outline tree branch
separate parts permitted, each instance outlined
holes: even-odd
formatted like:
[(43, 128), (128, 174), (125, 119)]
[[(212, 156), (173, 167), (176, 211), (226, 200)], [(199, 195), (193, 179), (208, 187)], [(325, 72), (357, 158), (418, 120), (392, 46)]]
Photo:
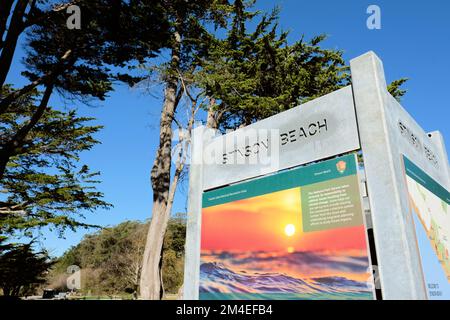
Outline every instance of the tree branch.
[(59, 64), (55, 66), (54, 70), (25, 86), (21, 89), (13, 92), (9, 94), (5, 97), (1, 99), (0, 104), (0, 115), (5, 113), (10, 105), (12, 103), (19, 98), (24, 95), (30, 92), (38, 86), (45, 83), (53, 82), (52, 80), (56, 78), (59, 73), (62, 72), (63, 67), (65, 62), (68, 60), (72, 53), (72, 49), (68, 49), (61, 58)]

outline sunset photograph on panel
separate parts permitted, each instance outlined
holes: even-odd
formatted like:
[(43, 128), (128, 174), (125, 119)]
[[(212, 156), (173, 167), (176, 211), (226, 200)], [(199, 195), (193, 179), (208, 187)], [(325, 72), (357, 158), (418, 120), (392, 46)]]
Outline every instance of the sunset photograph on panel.
[[(358, 187), (358, 180), (356, 174), (343, 177), (338, 171), (330, 180), (318, 182), (274, 192), (264, 193), (260, 195), (204, 207), (202, 213), (200, 284), (199, 299), (373, 299), (372, 275), (368, 255), (365, 226), (363, 222), (359, 196), (351, 185)], [(318, 227), (312, 227), (312, 203), (319, 195), (322, 201), (333, 203), (329, 212), (338, 212), (340, 205), (354, 208), (339, 222), (335, 216)], [(271, 185), (283, 185), (282, 180), (274, 178)], [(242, 190), (250, 189), (247, 182), (243, 184)], [(309, 219), (303, 215), (302, 211), (308, 211)], [(335, 171), (342, 168), (333, 166)]]

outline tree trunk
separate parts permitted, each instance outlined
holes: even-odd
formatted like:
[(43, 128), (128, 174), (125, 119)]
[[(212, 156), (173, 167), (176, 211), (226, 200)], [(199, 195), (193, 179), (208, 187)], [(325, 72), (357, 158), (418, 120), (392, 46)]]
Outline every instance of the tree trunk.
[(10, 13), (14, 0), (3, 0), (1, 1), (0, 2), (0, 50), (2, 49), (4, 45), (3, 41), (5, 33), (7, 29), (7, 24)]
[(214, 109), (215, 105), (215, 99), (211, 98), (209, 102), (209, 106), (207, 114), (207, 121), (206, 126), (209, 128), (214, 129), (218, 129), (218, 125), (216, 117), (216, 114)]
[(219, 124), (222, 118), (226, 111), (226, 108), (222, 106), (220, 110), (216, 110), (217, 108), (216, 101), (214, 98), (210, 98), (209, 101), (209, 105), (207, 114), (207, 118), (206, 127), (211, 129), (218, 130), (219, 128)]
[[(155, 222), (155, 230), (152, 237), (152, 230), (149, 229), (146, 246), (146, 251), (148, 247), (150, 252), (144, 252), (144, 261), (148, 255), (152, 255), (150, 246), (156, 249), (155, 242), (159, 247), (159, 253), (147, 263), (148, 268), (152, 266), (150, 261), (154, 263), (158, 262), (157, 268), (151, 270), (156, 273), (151, 275), (154, 277), (146, 280), (146, 284), (150, 284), (150, 279), (154, 280), (154, 285), (148, 286), (152, 289), (143, 289), (144, 284), (144, 269), (146, 264), (145, 261), (142, 268), (141, 279), (141, 297), (144, 299), (162, 299), (164, 292), (164, 287), (162, 281), (162, 274), (163, 242), (168, 223), (172, 210), (174, 198), (181, 174), (183, 171), (185, 164), (185, 159), (182, 154), (188, 148), (188, 144), (185, 144), (185, 147), (180, 150), (179, 158), (176, 163), (175, 172), (170, 185), (167, 195), (167, 200), (165, 204), (165, 209), (164, 214), (160, 219), (162, 223), (156, 224)], [(188, 130), (190, 131), (194, 122), (192, 118), (189, 122)], [(152, 290), (156, 290), (147, 297), (143, 295), (148, 293)], [(154, 217), (151, 218), (150, 229), (152, 226)], [(157, 275), (159, 282), (155, 281)], [(150, 271), (145, 271), (149, 274), (150, 274)], [(143, 291), (145, 290), (150, 290), (147, 292)]]
[(19, 0), (16, 4), (8, 28), (5, 41), (2, 45), (2, 48), (0, 56), (0, 86), (3, 86), (11, 66), (12, 60), (17, 46), (17, 42), (20, 35), (24, 29), (24, 24), (23, 20), (29, 1), (27, 0)]
[(156, 300), (160, 299), (161, 286), (160, 275), (160, 270), (161, 252), (165, 233), (170, 215), (170, 207), (168, 208), (169, 195), (171, 178), (171, 163), (172, 159), (171, 155), (173, 130), (172, 125), (178, 102), (177, 93), (179, 79), (177, 74), (180, 60), (180, 46), (181, 40), (179, 34), (175, 33), (174, 42), (171, 57), (171, 65), (166, 85), (163, 109), (161, 114), (160, 127), (160, 141), (151, 174), (151, 181), (153, 192), (153, 198), (152, 217), (148, 232), (144, 254), (141, 275), (140, 287), (141, 299), (147, 299)]
[(151, 176), (153, 193), (153, 198), (152, 217), (147, 237), (142, 269), (140, 290), (142, 299), (160, 299), (160, 277), (159, 266), (160, 262), (162, 245), (169, 217), (167, 213), (167, 207), (169, 191), (171, 163), (171, 144), (172, 138), (171, 117), (175, 110), (175, 91), (167, 87), (163, 111), (161, 119), (160, 136), (160, 146), (156, 156)]

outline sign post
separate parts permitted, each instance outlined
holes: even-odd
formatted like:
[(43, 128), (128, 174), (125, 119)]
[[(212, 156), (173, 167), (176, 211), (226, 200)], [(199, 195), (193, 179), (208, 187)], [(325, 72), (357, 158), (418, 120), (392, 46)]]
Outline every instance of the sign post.
[[(427, 299), (426, 289), (421, 266), (421, 261), (417, 247), (413, 221), (410, 212), (406, 182), (404, 177), (403, 156), (407, 157), (445, 187), (449, 188), (448, 162), (443, 144), (437, 145), (394, 98), (388, 93), (384, 73), (382, 62), (372, 51), (350, 61), (353, 92), (358, 122), (359, 133), (364, 161), (368, 192), (383, 299)], [(434, 136), (441, 136), (436, 132)]]
[[(447, 266), (450, 239), (443, 235), (437, 243), (435, 230), (442, 219), (440, 213), (433, 214), (436, 227), (424, 230), (430, 241), (417, 242), (423, 235), (414, 220), (422, 217), (412, 214), (412, 199), (405, 175), (404, 158), (412, 163), (444, 190), (440, 194), (447, 194), (450, 187), (449, 167), (443, 138), (439, 132), (426, 133), (387, 91), (381, 60), (372, 51), (350, 61), (352, 85), (225, 135), (219, 135), (204, 127), (195, 128), (192, 144), (185, 267), (184, 299), (282, 298), (303, 299), (375, 298), (369, 286), (373, 284), (372, 269), (378, 270), (383, 299), (431, 299), (445, 296), (450, 279), (450, 262)], [(438, 281), (426, 274), (424, 253), (436, 252), (432, 262), (443, 267), (439, 269), (445, 276)], [(335, 183), (331, 175), (346, 175), (354, 168), (355, 176)], [(319, 256), (324, 261), (336, 259), (340, 263), (319, 266), (315, 261)], [(328, 296), (314, 294), (312, 288), (327, 287)], [(368, 229), (373, 229), (374, 238), (368, 250)], [(425, 251), (418, 246), (436, 245), (439, 249)], [(339, 269), (339, 265), (344, 262), (355, 269)], [(371, 254), (378, 262), (377, 268), (371, 266)], [(360, 261), (359, 269), (350, 261)], [(325, 241), (333, 233), (333, 241)], [(313, 172), (310, 183), (305, 182)], [(345, 274), (338, 270), (352, 270)]]

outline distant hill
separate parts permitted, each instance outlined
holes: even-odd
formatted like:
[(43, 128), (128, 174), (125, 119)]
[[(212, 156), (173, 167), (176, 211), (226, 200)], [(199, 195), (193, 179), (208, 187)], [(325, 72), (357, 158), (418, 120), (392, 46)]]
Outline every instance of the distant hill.
[[(126, 296), (131, 297), (137, 295), (144, 247), (149, 223), (143, 223), (136, 221), (127, 221), (113, 227), (106, 228), (92, 234), (85, 236), (81, 242), (67, 251), (58, 260), (53, 269), (49, 274), (47, 287), (59, 290), (66, 290), (67, 268), (72, 265), (76, 265), (81, 268), (81, 294), (95, 296)], [(163, 283), (165, 293), (177, 293), (183, 281), (184, 255), (184, 248), (186, 227), (184, 218), (175, 218), (170, 220), (164, 243), (162, 271), (163, 269)]]

